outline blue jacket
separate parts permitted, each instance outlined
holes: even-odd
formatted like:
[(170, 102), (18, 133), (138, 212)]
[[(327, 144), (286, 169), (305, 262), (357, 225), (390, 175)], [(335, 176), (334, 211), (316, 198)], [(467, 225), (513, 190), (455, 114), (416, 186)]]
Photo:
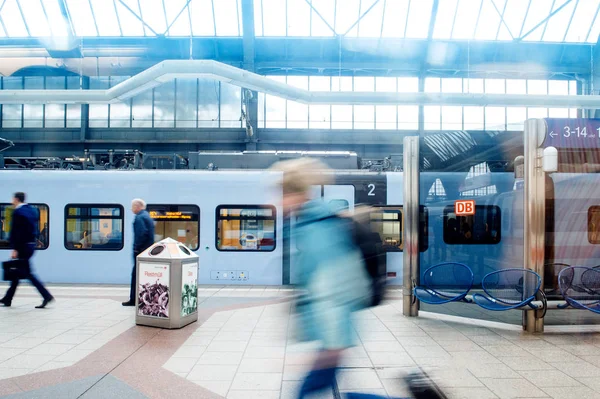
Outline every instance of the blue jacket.
[(31, 249), (35, 248), (35, 245), (38, 234), (38, 219), (39, 221), (38, 211), (33, 207), (27, 204), (24, 204), (13, 211), (10, 236), (10, 247), (18, 251), (23, 250), (27, 248)]
[(133, 249), (136, 254), (140, 253), (154, 244), (154, 221), (146, 210), (142, 210), (135, 216), (134, 223), (134, 244)]
[(295, 230), (296, 240), (300, 258), (298, 264), (300, 285), (305, 291), (306, 297), (297, 307), (299, 334), (301, 340), (319, 340), (324, 349), (342, 349), (354, 345), (354, 335), (351, 318), (353, 312), (366, 306), (371, 294), (370, 282), (360, 250), (354, 245), (346, 222), (338, 218), (322, 219), (332, 214), (331, 210), (321, 201), (312, 201), (305, 204), (301, 209), (298, 216), (298, 226)]

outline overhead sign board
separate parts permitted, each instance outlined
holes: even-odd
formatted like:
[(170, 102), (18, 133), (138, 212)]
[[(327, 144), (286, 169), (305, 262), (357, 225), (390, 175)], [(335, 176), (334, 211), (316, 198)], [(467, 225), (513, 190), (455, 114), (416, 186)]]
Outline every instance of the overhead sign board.
[(558, 149), (596, 149), (600, 148), (600, 119), (585, 119), (563, 118), (559, 119), (549, 118), (544, 120), (546, 121), (547, 129), (543, 144), (543, 147), (555, 147)]
[(473, 200), (458, 200), (456, 201), (455, 202), (455, 215), (458, 216), (467, 216), (474, 215), (475, 213), (475, 201)]

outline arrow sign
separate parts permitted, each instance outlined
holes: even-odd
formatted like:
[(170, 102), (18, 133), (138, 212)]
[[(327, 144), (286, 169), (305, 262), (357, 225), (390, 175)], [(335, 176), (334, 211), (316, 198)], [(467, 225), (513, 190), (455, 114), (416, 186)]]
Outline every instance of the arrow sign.
[(557, 136), (556, 132), (555, 134), (554, 131), (551, 131), (549, 134), (550, 137), (553, 138)]

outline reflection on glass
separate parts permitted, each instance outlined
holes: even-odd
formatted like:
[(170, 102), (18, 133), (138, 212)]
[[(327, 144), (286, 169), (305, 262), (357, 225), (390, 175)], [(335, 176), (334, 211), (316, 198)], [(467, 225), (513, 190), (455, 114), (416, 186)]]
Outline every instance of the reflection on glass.
[(454, 212), (454, 206), (449, 206), (444, 209), (444, 242), (451, 245), (464, 244), (499, 244), (501, 237), (500, 231), (501, 225), (500, 207), (494, 206), (489, 206), (475, 205), (475, 215), (465, 216), (457, 216)]
[(155, 222), (155, 241), (159, 241), (168, 237), (185, 244), (189, 248), (195, 251), (199, 248), (200, 211), (197, 206), (187, 205), (147, 205), (147, 210), (152, 218)]
[(123, 248), (123, 227), (124, 223), (123, 214), (123, 209), (121, 206), (115, 207), (101, 207), (85, 205), (67, 205), (65, 212), (66, 221), (65, 236), (65, 247), (70, 250), (119, 250)]
[(371, 213), (370, 217), (371, 221), (371, 229), (374, 233), (378, 233), (382, 242), (384, 250), (396, 250), (403, 251), (402, 234), (402, 214), (401, 210), (393, 210), (381, 210), (380, 211)]
[[(47, 249), (49, 245), (49, 209), (47, 205), (43, 204), (30, 204), (37, 211), (39, 216), (38, 223), (36, 227), (37, 231), (36, 249), (41, 250)], [(9, 244), (12, 220), (14, 209), (11, 204), (0, 204), (0, 249), (10, 249), (10, 244)]]
[(219, 206), (217, 209), (217, 241), (216, 246), (219, 251), (273, 251), (275, 248), (275, 208), (270, 206), (253, 206), (235, 207)]

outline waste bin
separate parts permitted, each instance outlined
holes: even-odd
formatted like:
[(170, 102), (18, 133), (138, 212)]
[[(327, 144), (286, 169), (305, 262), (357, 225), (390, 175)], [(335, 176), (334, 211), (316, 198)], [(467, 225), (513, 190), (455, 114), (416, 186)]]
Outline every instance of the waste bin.
[(198, 275), (199, 257), (184, 245), (170, 238), (166, 238), (143, 251), (137, 258), (136, 317), (136, 324), (170, 329), (182, 327), (196, 321), (198, 317)]

